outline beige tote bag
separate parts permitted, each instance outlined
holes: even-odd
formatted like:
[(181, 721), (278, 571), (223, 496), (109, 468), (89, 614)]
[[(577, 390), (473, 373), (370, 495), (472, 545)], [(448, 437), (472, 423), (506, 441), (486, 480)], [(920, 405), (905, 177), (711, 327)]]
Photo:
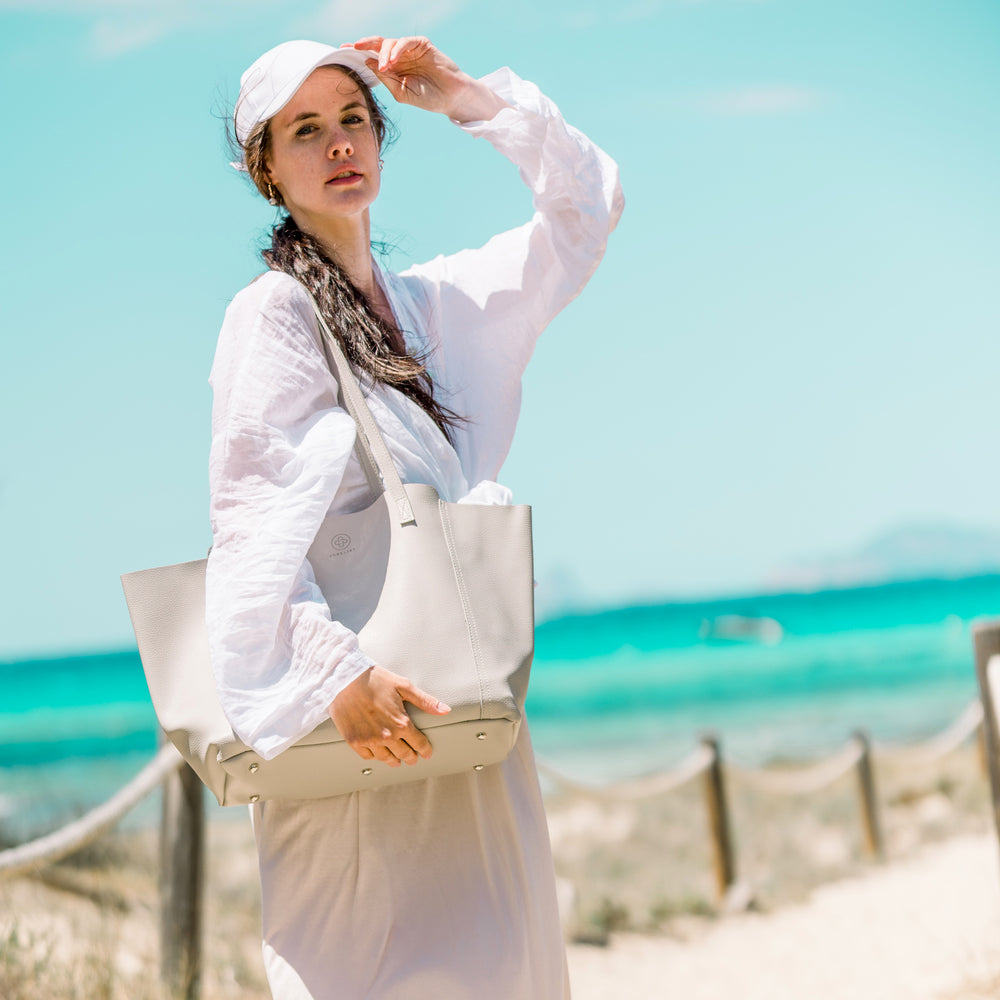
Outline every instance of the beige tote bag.
[(426, 734), (434, 749), (431, 758), (398, 768), (360, 758), (344, 741), (330, 719), (272, 760), (264, 760), (235, 737), (218, 701), (211, 669), (205, 620), (205, 560), (124, 574), (122, 581), (152, 701), (162, 729), (223, 806), (262, 800), (320, 798), (468, 770), (477, 771), (504, 760), (516, 741), (527, 689), (534, 639), (531, 507), (444, 502), (430, 485), (403, 484), (346, 358), (315, 305), (323, 348), (340, 388), (340, 400), (358, 426), (356, 449), (376, 499), (359, 512), (326, 517), (307, 555), (334, 618), (358, 633), (360, 647), (381, 666), (405, 676), (452, 707), (449, 715), (433, 716), (407, 705), (416, 725)]

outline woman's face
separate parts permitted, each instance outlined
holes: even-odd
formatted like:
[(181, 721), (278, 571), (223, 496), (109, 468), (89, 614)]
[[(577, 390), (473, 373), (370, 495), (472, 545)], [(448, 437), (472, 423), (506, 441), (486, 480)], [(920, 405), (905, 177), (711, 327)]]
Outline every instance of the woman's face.
[(313, 217), (324, 219), (344, 218), (361, 214), (374, 200), (380, 189), (379, 151), (365, 97), (355, 81), (335, 66), (325, 66), (313, 71), (286, 106), (271, 119), (268, 171), (271, 182), (280, 193), (285, 206), (300, 225)]

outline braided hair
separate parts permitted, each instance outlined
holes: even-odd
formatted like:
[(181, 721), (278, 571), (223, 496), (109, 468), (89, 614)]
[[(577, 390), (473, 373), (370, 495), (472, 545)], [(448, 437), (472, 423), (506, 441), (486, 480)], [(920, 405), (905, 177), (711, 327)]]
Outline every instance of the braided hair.
[(393, 386), (427, 412), (448, 439), (453, 443), (451, 431), (463, 419), (434, 399), (432, 383), (422, 358), (414, 356), (407, 351), (401, 330), (378, 316), (366, 295), (352, 283), (343, 270), (326, 252), (317, 240), (300, 229), (289, 215), (272, 229), (271, 246), (262, 252), (263, 259), (271, 269), (289, 274), (309, 290), (351, 364), (372, 382)]

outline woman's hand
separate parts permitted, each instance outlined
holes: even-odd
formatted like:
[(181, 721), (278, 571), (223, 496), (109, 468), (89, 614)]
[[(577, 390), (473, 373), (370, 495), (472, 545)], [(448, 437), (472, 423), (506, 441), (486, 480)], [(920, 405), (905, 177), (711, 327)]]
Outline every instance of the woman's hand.
[(335, 699), (329, 710), (334, 723), (346, 742), (362, 759), (382, 761), (393, 768), (404, 763), (414, 765), (419, 757), (430, 758), (432, 751), (429, 741), (416, 727), (405, 710), (404, 702), (410, 702), (426, 712), (437, 715), (447, 714), (450, 710), (448, 706), (414, 686), (409, 680), (377, 666), (373, 666), (342, 690)]
[(451, 59), (434, 47), (426, 37), (384, 38), (380, 36), (369, 36), (353, 43), (354, 49), (374, 53), (366, 62), (399, 103), (409, 104), (424, 110), (440, 112), (459, 122), (490, 120), (506, 103), (486, 86), (461, 70)]

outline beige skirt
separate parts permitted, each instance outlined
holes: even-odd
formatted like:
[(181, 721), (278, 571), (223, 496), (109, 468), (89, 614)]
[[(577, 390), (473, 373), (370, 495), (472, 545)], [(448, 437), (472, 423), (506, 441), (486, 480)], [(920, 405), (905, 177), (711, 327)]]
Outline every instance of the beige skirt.
[(509, 759), (485, 770), (315, 801), (258, 803), (251, 808), (258, 850), (263, 908), (263, 948), (266, 973), (275, 1000), (566, 1000), (569, 991), (549, 839), (526, 722)]

